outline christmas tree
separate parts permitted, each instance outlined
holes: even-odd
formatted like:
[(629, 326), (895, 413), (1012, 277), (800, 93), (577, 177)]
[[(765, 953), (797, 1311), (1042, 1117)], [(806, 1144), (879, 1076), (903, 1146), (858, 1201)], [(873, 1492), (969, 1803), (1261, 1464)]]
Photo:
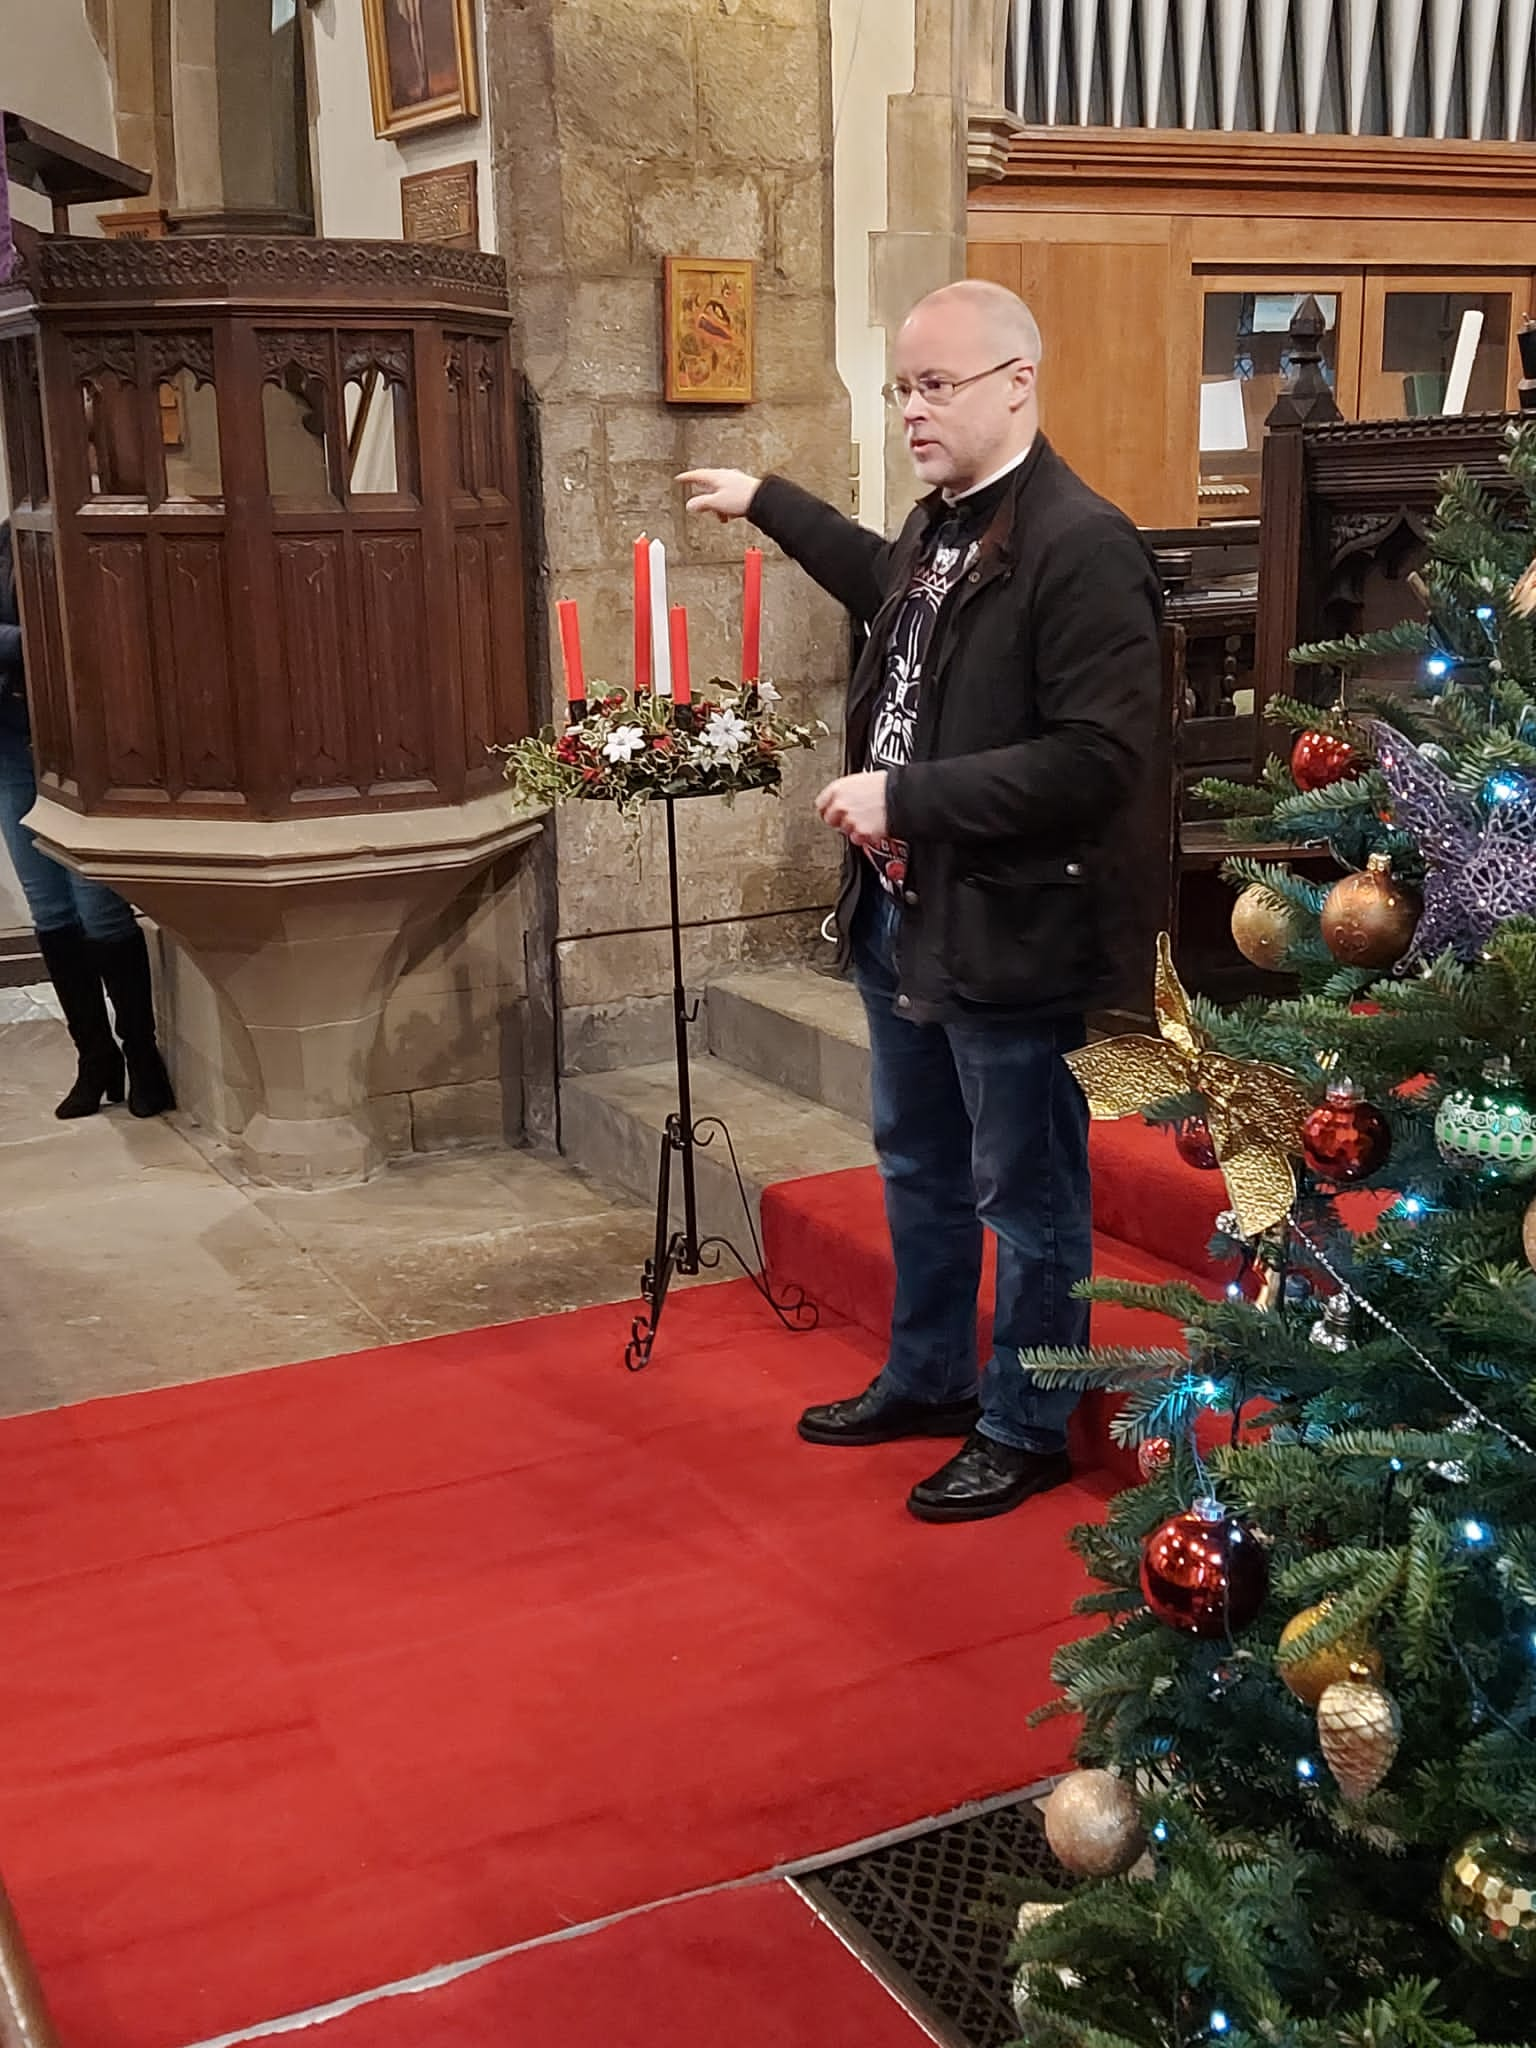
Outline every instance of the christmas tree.
[(1124, 1395), (1116, 1425), (1148, 1476), (1075, 1540), (1100, 1588), (1084, 1604), (1100, 1624), (1057, 1656), (1058, 1711), (1081, 1716), (1078, 1765), (1046, 1804), (1061, 1883), (1024, 1885), (1014, 1998), (1026, 2042), (1089, 2048), (1367, 2048), (1536, 2041), (1536, 554), (1536, 423), (1511, 429), (1501, 486), (1448, 477), (1416, 588), (1425, 616), (1384, 633), (1297, 650), (1297, 664), (1338, 681), (1329, 708), (1294, 700), (1272, 707), (1297, 737), (1256, 786), (1206, 785), (1243, 830), (1331, 850), (1345, 875), (1330, 887), (1235, 855), (1234, 935), (1249, 958), (1292, 975), (1297, 994), (1223, 1011), (1185, 995), (1163, 951), (1157, 1035), (1094, 1044), (1072, 1059), (1097, 1117), (1139, 1112), (1174, 1128), (1187, 1157), (1216, 1156), (1231, 1196), (1211, 1250), (1226, 1287), (1092, 1285), (1092, 1297), (1156, 1309), (1177, 1325), (1163, 1351), (1025, 1354), (1032, 1372)]

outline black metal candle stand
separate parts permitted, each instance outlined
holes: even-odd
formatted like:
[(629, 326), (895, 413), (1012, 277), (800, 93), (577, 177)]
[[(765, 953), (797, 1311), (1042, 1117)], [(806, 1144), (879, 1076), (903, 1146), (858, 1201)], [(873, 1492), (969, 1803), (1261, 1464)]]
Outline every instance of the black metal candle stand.
[[(786, 1329), (807, 1331), (815, 1327), (820, 1313), (799, 1288), (775, 1290), (768, 1275), (760, 1237), (729, 1129), (719, 1117), (694, 1118), (688, 1029), (697, 1017), (698, 1004), (690, 1005), (684, 985), (675, 810), (675, 798), (664, 797), (668, 872), (677, 1107), (667, 1118), (660, 1144), (654, 1246), (642, 1272), (640, 1292), (644, 1307), (632, 1324), (624, 1361), (630, 1371), (641, 1371), (650, 1361), (673, 1277), (714, 1269), (727, 1254), (739, 1266)], [(699, 1236), (695, 1153), (720, 1137), (733, 1167), (753, 1256), (750, 1262), (731, 1240), (721, 1235)], [(674, 1168), (682, 1190), (682, 1225), (675, 1229), (671, 1218)]]

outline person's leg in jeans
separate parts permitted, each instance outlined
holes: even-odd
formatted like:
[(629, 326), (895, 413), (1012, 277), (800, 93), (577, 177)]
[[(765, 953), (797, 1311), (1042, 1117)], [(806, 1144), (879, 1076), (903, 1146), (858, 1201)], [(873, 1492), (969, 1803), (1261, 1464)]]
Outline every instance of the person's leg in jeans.
[(820, 1442), (878, 1442), (896, 1435), (963, 1435), (976, 1419), (976, 1322), (982, 1239), (971, 1178), (972, 1132), (944, 1027), (908, 1022), (893, 1009), (897, 988), (894, 947), (900, 911), (872, 878), (867, 879), (854, 926), (854, 972), (869, 1022), (873, 1126), (897, 1275), (887, 1364), (865, 1396), (812, 1409), (801, 1420), (801, 1434)]
[(1067, 1421), (1080, 1396), (1075, 1390), (1039, 1386), (1017, 1365), (1017, 1351), (1037, 1347), (1081, 1348), (1088, 1343), (1090, 1306), (1072, 1292), (1093, 1270), (1087, 1103), (1062, 1055), (1083, 1043), (1080, 1024), (1021, 1029), (967, 1023), (951, 1027), (950, 1037), (974, 1128), (973, 1171), (978, 1215), (997, 1237), (997, 1284), (993, 1350), (982, 1375), (982, 1433), (996, 1442), (1045, 1455), (1065, 1450)]
[(913, 1489), (907, 1505), (922, 1520), (944, 1522), (997, 1516), (1070, 1477), (1065, 1427), (1077, 1395), (1036, 1385), (1019, 1366), (1016, 1351), (1037, 1346), (1077, 1346), (1087, 1342), (1088, 1307), (1073, 1298), (1072, 1287), (1091, 1271), (1091, 1206), (1088, 1177), (1086, 1104), (1061, 1055), (1082, 1041), (1079, 1025), (1033, 1029), (979, 1019), (947, 1027), (961, 1086), (974, 1128), (973, 1171), (978, 1213), (998, 1239), (998, 1272), (994, 1351), (982, 1376), (982, 1416), (976, 1432), (949, 1462)]
[(76, 877), (38, 848), (32, 833), (22, 822), (37, 799), (31, 746), (27, 734), (0, 726), (0, 832), (23, 891), (45, 966), (56, 991), (78, 1058), (76, 1081), (54, 1112), (66, 1120), (94, 1113), (104, 1099), (121, 1102), (124, 1092), (124, 1061), (111, 1032), (98, 962), (77, 911)]

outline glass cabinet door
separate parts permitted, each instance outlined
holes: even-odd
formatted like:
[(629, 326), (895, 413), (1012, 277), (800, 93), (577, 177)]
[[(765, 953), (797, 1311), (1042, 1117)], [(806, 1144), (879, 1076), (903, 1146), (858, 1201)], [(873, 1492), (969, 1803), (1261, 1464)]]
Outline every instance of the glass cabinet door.
[(1373, 275), (1368, 279), (1361, 387), (1361, 417), (1385, 419), (1423, 417), (1444, 412), (1460, 351), (1467, 390), (1457, 410), (1472, 413), (1513, 409), (1518, 371), (1514, 337), (1531, 300), (1530, 275), (1489, 278), (1485, 273), (1474, 278)]
[(1201, 522), (1257, 516), (1265, 423), (1292, 370), (1290, 325), (1305, 297), (1314, 296), (1325, 320), (1320, 366), (1345, 417), (1354, 416), (1358, 384), (1361, 278), (1331, 275), (1304, 283), (1293, 276), (1276, 279), (1217, 277), (1204, 279), (1200, 380), (1198, 515)]

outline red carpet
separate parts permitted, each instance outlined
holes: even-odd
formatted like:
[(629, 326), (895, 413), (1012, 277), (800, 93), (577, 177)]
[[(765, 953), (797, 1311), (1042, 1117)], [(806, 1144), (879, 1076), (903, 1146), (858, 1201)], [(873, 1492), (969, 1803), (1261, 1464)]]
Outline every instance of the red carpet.
[(302, 2033), (317, 2048), (581, 2048), (799, 2048), (920, 2048), (929, 2038), (786, 1884), (764, 1884), (681, 1902), (572, 1939), (528, 1949), (445, 1986), (379, 2001)]
[(802, 1402), (859, 1388), (878, 1365), (877, 1345), (857, 1328), (784, 1335), (744, 1282), (676, 1297), (652, 1369), (633, 1377), (619, 1363), (628, 1305), (16, 1419), (0, 1426), (7, 1540), (0, 1562), (0, 1637), (6, 1644), (6, 1770), (0, 1780), (0, 1860), (67, 2048), (170, 2048), (666, 1896), (753, 1873), (1036, 1780), (1066, 1761), (1066, 1728), (1026, 1729), (1081, 1582), (1065, 1532), (1101, 1506), (1093, 1476), (995, 1523), (934, 1531), (906, 1516), (903, 1493), (936, 1459), (933, 1445), (899, 1445), (855, 1456), (798, 1445), (790, 1425)]

